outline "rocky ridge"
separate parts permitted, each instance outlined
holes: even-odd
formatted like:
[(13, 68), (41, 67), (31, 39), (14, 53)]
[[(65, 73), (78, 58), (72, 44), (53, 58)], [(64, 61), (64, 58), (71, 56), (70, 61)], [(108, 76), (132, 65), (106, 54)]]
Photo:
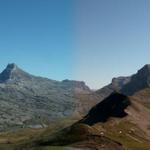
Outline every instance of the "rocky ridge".
[[(9, 64), (6, 68), (0, 75), (0, 129), (1, 131), (9, 129), (24, 128), (29, 127), (38, 128), (47, 126), (49, 123), (58, 119), (70, 117), (79, 117), (86, 113), (90, 108), (90, 107), (94, 105), (99, 98), (92, 100), (92, 97), (87, 100), (83, 98), (83, 96), (91, 95), (91, 91), (88, 86), (86, 86), (84, 82), (68, 80), (61, 81), (57, 81), (45, 78), (35, 76), (28, 73), (19, 68), (16, 64)], [(80, 98), (82, 95), (82, 100), (82, 102)]]

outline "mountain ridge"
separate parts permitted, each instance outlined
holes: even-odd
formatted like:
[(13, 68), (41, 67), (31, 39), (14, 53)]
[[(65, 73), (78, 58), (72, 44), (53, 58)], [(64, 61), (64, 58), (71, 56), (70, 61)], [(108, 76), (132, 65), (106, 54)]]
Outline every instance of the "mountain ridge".
[[(91, 90), (84, 82), (80, 81), (74, 81), (70, 80), (58, 81), (32, 75), (19, 68), (16, 64), (8, 64), (6, 68), (0, 75), (0, 103), (1, 101), (0, 110), (0, 130), (6, 130), (9, 128), (22, 128), (31, 127), (35, 128), (40, 127), (47, 126), (51, 121), (72, 116), (79, 117), (87, 112), (90, 108), (92, 106), (97, 103), (98, 99), (91, 100), (93, 96), (87, 100), (84, 96), (91, 94)], [(94, 97), (97, 95), (93, 93)]]
[(96, 91), (97, 94), (101, 95), (101, 96), (103, 99), (110, 95), (112, 92), (117, 91), (122, 93), (126, 95), (133, 95), (142, 90), (150, 87), (150, 64), (147, 64), (145, 65), (134, 74), (130, 76), (113, 78), (111, 83)]
[[(108, 96), (113, 92), (116, 91), (126, 95), (133, 95), (126, 92), (126, 88), (131, 92), (137, 94), (142, 88), (144, 89), (149, 86), (150, 72), (150, 65), (146, 65), (135, 74), (129, 77), (125, 77), (113, 78), (111, 83), (101, 89), (96, 91), (92, 91), (83, 81), (76, 81), (67, 79), (62, 81), (58, 81), (32, 75), (19, 68), (16, 64), (8, 64), (6, 68), (0, 75), (0, 100), (1, 104), (0, 109), (0, 130), (15, 127), (19, 128), (34, 127), (40, 127), (47, 126), (51, 121), (63, 118), (70, 117), (75, 117), (79, 118), (84, 116), (91, 108), (93, 106), (100, 102)], [(149, 97), (145, 97), (143, 96), (141, 100), (144, 99), (144, 102), (149, 102)], [(133, 89), (133, 84), (137, 88)], [(140, 86), (138, 86), (140, 80)], [(149, 91), (149, 89), (146, 90)]]

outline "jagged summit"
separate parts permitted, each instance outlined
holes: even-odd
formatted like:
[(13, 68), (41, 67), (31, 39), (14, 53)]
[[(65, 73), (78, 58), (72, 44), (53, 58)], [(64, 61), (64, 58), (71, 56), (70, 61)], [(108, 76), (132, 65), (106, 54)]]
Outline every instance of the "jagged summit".
[(114, 91), (118, 91), (125, 94), (126, 95), (132, 95), (146, 88), (150, 88), (150, 64), (147, 64), (145, 65), (134, 74), (130, 76), (122, 77), (113, 78), (111, 83), (108, 85), (96, 91), (99, 95), (101, 95), (102, 98), (105, 98)]
[(10, 63), (10, 65), (9, 63), (3, 71), (4, 72), (6, 72), (10, 74), (12, 72), (19, 69), (19, 67), (14, 63)]
[(21, 70), (17, 65), (18, 64), (13, 63), (9, 63), (6, 67), (3, 72), (5, 71), (10, 72), (14, 71)]
[(146, 64), (142, 67), (148, 69), (150, 70), (150, 64)]
[(14, 82), (18, 81), (23, 80), (31, 79), (32, 76), (18, 67), (15, 63), (10, 63), (12, 64), (8, 64), (6, 68), (4, 69), (0, 75), (0, 83), (7, 82)]
[(138, 69), (138, 74), (141, 74), (147, 76), (145, 75), (150, 75), (150, 64), (145, 64), (147, 65), (143, 65), (145, 66), (139, 70)]
[(19, 67), (14, 63), (11, 63), (7, 65), (6, 69), (13, 70)]
[(148, 64), (147, 63), (144, 67), (139, 70), (138, 71), (137, 73), (131, 76), (130, 82), (129, 82), (125, 85), (122, 87), (121, 92), (122, 92), (128, 95), (132, 95), (137, 92), (146, 88), (149, 88), (150, 86), (150, 65)]

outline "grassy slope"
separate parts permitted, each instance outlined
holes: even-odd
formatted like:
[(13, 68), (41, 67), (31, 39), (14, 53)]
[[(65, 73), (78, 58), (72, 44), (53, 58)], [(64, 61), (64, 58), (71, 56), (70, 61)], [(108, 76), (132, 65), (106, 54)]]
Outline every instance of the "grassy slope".
[[(89, 130), (103, 132), (105, 136), (115, 141), (117, 141), (126, 146), (132, 150), (149, 150), (150, 148), (150, 142), (141, 138), (140, 136), (142, 131), (139, 130), (135, 125), (125, 121), (120, 121), (116, 120), (114, 124), (114, 121), (110, 121), (106, 123), (101, 123), (97, 124), (92, 127), (85, 127)], [(30, 141), (36, 141), (40, 139), (42, 139), (43, 142), (49, 140), (51, 136), (54, 131), (58, 131), (64, 127), (66, 123), (68, 121), (64, 121), (65, 123), (57, 123), (57, 125), (51, 125), (49, 128), (45, 129), (34, 129), (22, 130), (21, 132), (13, 133), (9, 133), (1, 134), (0, 139), (0, 150), (12, 150), (17, 147), (23, 144), (27, 144), (32, 142)], [(67, 141), (62, 141), (65, 142), (71, 140), (70, 142), (71, 142), (85, 138), (80, 136), (81, 135), (76, 132), (80, 132), (84, 130), (84, 126), (80, 126), (80, 130), (75, 129), (71, 134), (65, 135), (65, 133), (58, 134), (54, 134), (59, 142), (60, 140), (61, 142), (62, 138)], [(29, 150), (72, 150), (72, 148), (60, 146), (42, 146), (44, 147), (32, 148)], [(62, 143), (54, 143), (59, 145)], [(83, 137), (84, 136), (84, 132), (82, 132)], [(61, 140), (58, 139), (61, 138)]]
[(146, 89), (140, 91), (134, 94), (134, 96), (138, 98), (139, 100), (140, 98), (140, 100), (143, 104), (143, 105), (149, 109), (150, 109), (150, 88), (146, 88)]
[(94, 126), (98, 129), (99, 128), (95, 126), (101, 126), (100, 130), (103, 131), (104, 135), (114, 140), (119, 142), (132, 150), (149, 150), (150, 148), (150, 141), (148, 141), (140, 136), (142, 133), (135, 125), (129, 122), (125, 121), (123, 121), (115, 123), (115, 124), (110, 121), (108, 124), (108, 122), (103, 124), (96, 125)]
[(76, 149), (67, 147), (57, 146), (46, 146), (46, 147), (32, 148), (29, 150), (78, 150)]
[[(65, 120), (58, 121), (56, 122), (51, 124), (48, 128), (44, 129), (23, 129), (16, 132), (1, 133), (0, 136), (0, 150), (13, 150), (21, 146), (22, 145), (27, 145), (35, 141), (41, 140), (44, 141), (48, 139), (51, 134), (53, 135), (54, 133), (59, 131), (60, 130), (61, 130), (67, 126), (69, 126), (75, 122), (76, 120), (67, 119)], [(62, 150), (62, 148), (60, 147), (52, 147), (53, 150), (55, 149), (53, 148), (60, 150), (58, 149)], [(42, 150), (47, 150), (47, 148), (43, 148)], [(49, 148), (50, 150), (50, 147)]]

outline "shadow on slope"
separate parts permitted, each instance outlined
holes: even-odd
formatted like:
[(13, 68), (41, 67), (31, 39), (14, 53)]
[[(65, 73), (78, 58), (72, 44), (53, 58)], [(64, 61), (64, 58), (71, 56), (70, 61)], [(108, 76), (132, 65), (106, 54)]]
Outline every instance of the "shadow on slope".
[(124, 110), (131, 104), (128, 97), (122, 94), (114, 92), (108, 97), (91, 109), (87, 115), (81, 120), (78, 122), (86, 124), (91, 125), (95, 124), (99, 122), (105, 122), (111, 117), (117, 117), (122, 118), (126, 116), (127, 114)]

